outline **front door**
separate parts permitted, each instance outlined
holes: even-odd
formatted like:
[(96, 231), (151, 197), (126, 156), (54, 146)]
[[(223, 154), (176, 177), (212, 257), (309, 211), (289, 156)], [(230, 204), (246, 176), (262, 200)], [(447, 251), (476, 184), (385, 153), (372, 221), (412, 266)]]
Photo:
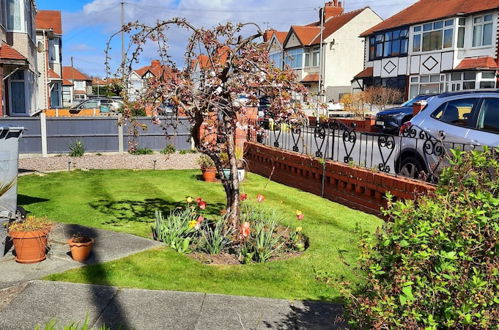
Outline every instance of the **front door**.
[(9, 78), (10, 94), (10, 115), (21, 114), (26, 114), (26, 93), (24, 75), (24, 71), (18, 70)]

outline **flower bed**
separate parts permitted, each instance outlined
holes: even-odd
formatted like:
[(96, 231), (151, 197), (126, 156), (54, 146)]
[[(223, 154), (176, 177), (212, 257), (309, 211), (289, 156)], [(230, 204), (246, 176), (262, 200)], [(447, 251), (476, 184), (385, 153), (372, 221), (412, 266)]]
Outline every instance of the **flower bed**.
[[(231, 264), (259, 262), (263, 262), (295, 256), (304, 251), (308, 245), (308, 240), (302, 232), (302, 227), (298, 226), (294, 229), (280, 225), (283, 219), (279, 214), (263, 205), (265, 198), (262, 194), (258, 194), (255, 199), (256, 203), (247, 203), (248, 194), (241, 194), (242, 210), (240, 224), (236, 226), (237, 230), (226, 221), (224, 212), (219, 216), (211, 217), (206, 213), (207, 203), (200, 197), (194, 199), (187, 196), (185, 207), (178, 207), (172, 211), (165, 218), (161, 212), (157, 211), (155, 224), (152, 229), (154, 239), (161, 241), (178, 252), (192, 254), (193, 258), (209, 264)], [(304, 216), (303, 212), (296, 211), (297, 222), (303, 220)]]

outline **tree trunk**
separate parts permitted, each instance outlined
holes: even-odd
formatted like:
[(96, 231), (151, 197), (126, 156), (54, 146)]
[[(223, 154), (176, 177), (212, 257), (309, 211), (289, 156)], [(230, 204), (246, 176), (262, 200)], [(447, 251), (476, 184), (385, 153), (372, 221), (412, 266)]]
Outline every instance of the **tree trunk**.
[(227, 151), (229, 162), (230, 168), (229, 187), (229, 191), (227, 197), (227, 219), (234, 229), (238, 228), (240, 212), (239, 187), (239, 181), (237, 163), (235, 148), (235, 127), (231, 127), (229, 130), (229, 134), (227, 134)]

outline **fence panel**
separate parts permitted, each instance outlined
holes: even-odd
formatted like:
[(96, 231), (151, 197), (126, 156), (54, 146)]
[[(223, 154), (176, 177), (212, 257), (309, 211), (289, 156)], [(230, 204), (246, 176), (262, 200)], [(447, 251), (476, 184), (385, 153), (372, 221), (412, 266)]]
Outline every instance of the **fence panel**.
[[(164, 149), (169, 144), (174, 145), (177, 150), (184, 150), (191, 149), (191, 145), (190, 138), (191, 134), (190, 130), (191, 126), (187, 119), (179, 119), (179, 120), (175, 128), (169, 126), (165, 127), (162, 125), (154, 125), (149, 118), (139, 118), (138, 123), (143, 124), (147, 127), (145, 130), (139, 130), (139, 135), (136, 139), (137, 147), (142, 148), (147, 148), (158, 151)], [(126, 149), (132, 139), (132, 135), (129, 129), (130, 124), (126, 124), (124, 128), (125, 142), (125, 147)]]
[(19, 142), (19, 153), (24, 154), (41, 154), (42, 150), (41, 141), (41, 137), (40, 118), (36, 117), (22, 118), (9, 118), (0, 118), (0, 126), (20, 127), (24, 127), (24, 131), (22, 137)]

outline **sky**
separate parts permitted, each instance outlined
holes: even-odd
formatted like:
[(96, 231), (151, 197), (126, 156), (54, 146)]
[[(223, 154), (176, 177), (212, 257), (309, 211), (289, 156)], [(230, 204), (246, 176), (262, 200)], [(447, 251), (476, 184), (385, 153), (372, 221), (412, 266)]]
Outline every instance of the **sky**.
[[(106, 43), (111, 35), (120, 29), (120, 2), (124, 1), (125, 22), (138, 20), (142, 23), (153, 24), (157, 21), (177, 17), (185, 17), (196, 26), (210, 27), (219, 23), (231, 22), (255, 22), (263, 28), (272, 28), (282, 31), (288, 31), (291, 25), (307, 24), (318, 20), (318, 10), (325, 0), (37, 0), (37, 9), (42, 10), (62, 10), (63, 26), (63, 65), (70, 65), (72, 57), (74, 66), (88, 75), (105, 77), (105, 53)], [(343, 0), (345, 10), (349, 11), (369, 6), (383, 18), (387, 18), (417, 1), (415, 0)], [(175, 32), (170, 38), (171, 51), (174, 58), (181, 59), (183, 53), (182, 36)], [(118, 63), (120, 59), (121, 42), (119, 38), (112, 43), (111, 59), (112, 63)], [(153, 59), (154, 54), (146, 49), (138, 66), (148, 63)]]

